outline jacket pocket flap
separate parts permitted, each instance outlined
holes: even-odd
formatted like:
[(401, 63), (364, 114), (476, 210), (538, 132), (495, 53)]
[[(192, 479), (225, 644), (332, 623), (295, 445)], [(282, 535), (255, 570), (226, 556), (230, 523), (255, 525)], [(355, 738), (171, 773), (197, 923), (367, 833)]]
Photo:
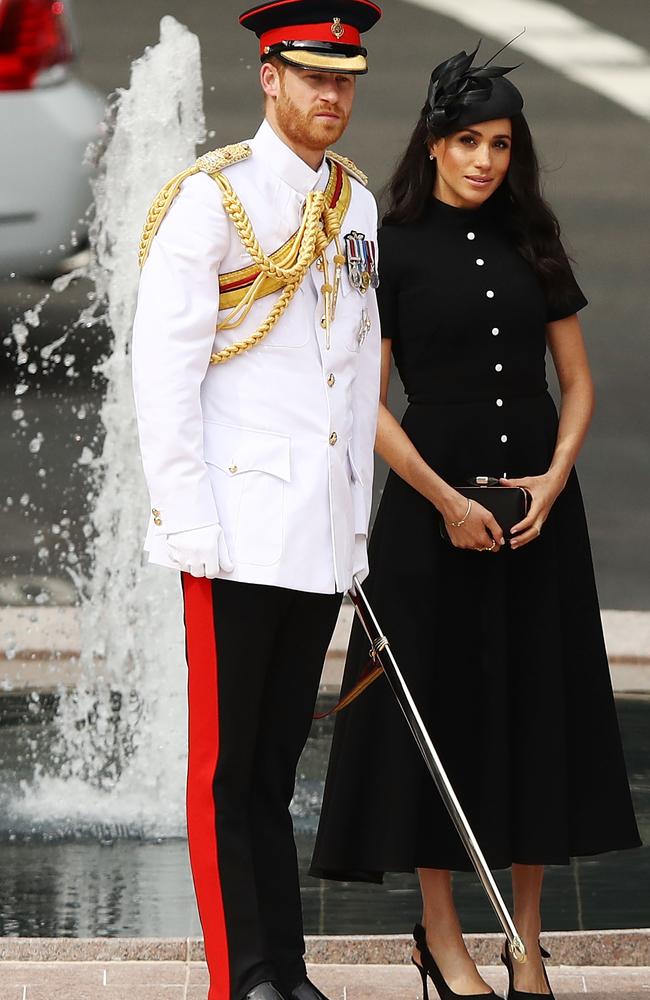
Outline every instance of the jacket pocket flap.
[(253, 471), (263, 472), (277, 477), (287, 482), (291, 481), (290, 458), (290, 440), (288, 436), (275, 433), (223, 424), (207, 419), (204, 423), (204, 457), (207, 464), (215, 465), (223, 471), (233, 476)]
[(362, 478), (355, 464), (352, 453), (352, 444), (350, 440), (347, 447), (347, 455), (351, 473), (352, 482), (357, 483), (362, 486), (363, 486)]

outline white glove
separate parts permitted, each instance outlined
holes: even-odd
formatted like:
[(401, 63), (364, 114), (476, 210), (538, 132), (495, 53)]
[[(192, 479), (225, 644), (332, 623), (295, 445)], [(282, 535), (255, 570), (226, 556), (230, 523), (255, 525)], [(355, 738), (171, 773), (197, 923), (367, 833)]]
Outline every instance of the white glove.
[(220, 571), (229, 573), (235, 570), (227, 548), (223, 530), (219, 523), (207, 526), (169, 534), (166, 539), (170, 557), (178, 566), (180, 570), (189, 573), (194, 577), (216, 578)]
[(356, 534), (355, 538), (353, 554), (353, 576), (358, 576), (361, 584), (368, 575), (367, 535), (363, 534)]

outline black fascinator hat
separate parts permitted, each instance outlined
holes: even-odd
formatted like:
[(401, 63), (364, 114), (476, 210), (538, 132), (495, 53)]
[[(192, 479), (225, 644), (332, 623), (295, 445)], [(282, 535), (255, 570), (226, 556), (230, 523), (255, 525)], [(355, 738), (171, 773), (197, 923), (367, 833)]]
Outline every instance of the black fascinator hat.
[(521, 93), (511, 82), (505, 79), (505, 75), (519, 66), (503, 67), (490, 65), (493, 59), (502, 52), (503, 47), (482, 66), (471, 66), (480, 45), (480, 40), (474, 51), (468, 54), (463, 50), (440, 64), (432, 71), (425, 110), (427, 127), (432, 133), (443, 136), (463, 129), (475, 123), (501, 118), (510, 118), (522, 111), (524, 102)]

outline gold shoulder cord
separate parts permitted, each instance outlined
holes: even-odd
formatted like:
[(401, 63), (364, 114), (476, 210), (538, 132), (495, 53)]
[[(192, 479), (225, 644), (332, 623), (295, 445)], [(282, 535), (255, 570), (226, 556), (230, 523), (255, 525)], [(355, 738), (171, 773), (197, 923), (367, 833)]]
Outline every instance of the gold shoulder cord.
[(337, 237), (340, 224), (336, 215), (327, 208), (323, 191), (308, 192), (302, 223), (286, 255), (286, 261), (278, 263), (264, 253), (253, 231), (251, 223), (240, 200), (223, 174), (214, 174), (214, 178), (223, 191), (223, 205), (235, 227), (243, 246), (261, 272), (240, 303), (219, 326), (218, 330), (234, 329), (244, 321), (257, 298), (261, 286), (268, 276), (282, 281), (283, 289), (267, 317), (255, 333), (243, 340), (230, 345), (211, 357), (211, 364), (220, 364), (241, 353), (249, 350), (268, 336), (288, 306), (316, 257), (323, 255), (331, 240)]
[(350, 159), (332, 150), (328, 150), (326, 154), (327, 158), (341, 165), (342, 167), (365, 187), (367, 187), (369, 180), (368, 176)]
[(160, 191), (154, 200), (148, 213), (139, 247), (139, 268), (143, 267), (148, 257), (153, 240), (173, 201), (179, 192), (182, 184), (187, 178), (202, 171), (212, 174), (229, 166), (246, 159), (251, 155), (251, 149), (247, 144), (241, 143), (215, 150), (201, 157), (191, 166), (171, 179)]
[[(263, 294), (262, 287), (271, 278), (279, 283), (282, 291), (266, 319), (254, 334), (211, 355), (210, 364), (220, 364), (250, 349), (267, 337), (287, 308), (310, 267), (318, 257), (322, 258), (324, 274), (325, 323), (329, 338), (329, 327), (334, 315), (340, 270), (345, 261), (340, 242), (341, 217), (327, 204), (324, 191), (309, 191), (300, 228), (279, 255), (266, 256), (255, 236), (250, 220), (240, 200), (222, 170), (227, 166), (245, 159), (251, 155), (250, 146), (238, 144), (205, 154), (195, 164), (172, 179), (158, 194), (148, 214), (140, 244), (139, 265), (143, 267), (158, 229), (185, 179), (201, 171), (209, 174), (222, 190), (224, 208), (236, 229), (243, 246), (259, 269), (259, 274), (239, 303), (218, 326), (218, 330), (236, 329), (244, 321), (256, 300)], [(348, 172), (364, 183), (367, 179), (350, 160), (328, 152), (327, 157), (340, 163), (345, 168), (344, 183), (349, 186)], [(330, 284), (325, 251), (333, 239), (337, 245), (335, 260), (336, 275), (334, 285)]]

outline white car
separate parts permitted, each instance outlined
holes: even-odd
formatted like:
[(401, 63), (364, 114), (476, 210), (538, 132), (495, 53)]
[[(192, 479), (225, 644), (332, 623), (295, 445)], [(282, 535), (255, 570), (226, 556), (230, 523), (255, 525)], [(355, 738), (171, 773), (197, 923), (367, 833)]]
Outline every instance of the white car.
[(69, 68), (76, 52), (68, 0), (0, 0), (0, 278), (13, 273), (30, 276), (48, 276), (66, 269), (69, 260), (85, 243), (87, 227), (84, 217), (91, 202), (89, 182), (90, 168), (83, 163), (87, 143), (98, 137), (98, 124), (103, 118), (105, 100), (96, 90), (74, 78)]

